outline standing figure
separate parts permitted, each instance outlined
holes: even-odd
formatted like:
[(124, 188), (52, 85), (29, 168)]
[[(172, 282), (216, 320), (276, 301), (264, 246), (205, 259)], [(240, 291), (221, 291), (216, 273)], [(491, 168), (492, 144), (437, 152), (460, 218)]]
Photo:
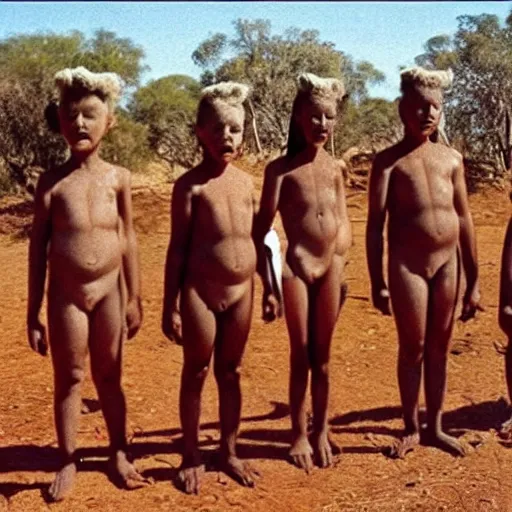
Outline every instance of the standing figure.
[(236, 444), (241, 414), (240, 366), (251, 324), (256, 253), (252, 235), (255, 206), (252, 177), (231, 164), (242, 149), (245, 117), (244, 102), (248, 95), (248, 87), (242, 84), (226, 82), (204, 88), (197, 113), (196, 133), (203, 150), (202, 162), (180, 177), (174, 185), (171, 209), (172, 232), (166, 260), (162, 328), (165, 335), (183, 346), (184, 362), (181, 379), (180, 398), (180, 416), (183, 432), (183, 459), (178, 478), (187, 493), (198, 493), (203, 468), (198, 445), (201, 391), (214, 353), (214, 374), (218, 385), (221, 434), (219, 462), (222, 469), (245, 486), (253, 486), (256, 471), (237, 457)]
[[(509, 396), (509, 400), (512, 399), (512, 300), (512, 216), (509, 220), (504, 241), (501, 264), (500, 288), (499, 301), (499, 317), (498, 315), (499, 326), (508, 338), (508, 345), (505, 355), (505, 365), (506, 379)], [(500, 432), (500, 436), (508, 440), (512, 438), (512, 417), (502, 425)]]
[[(256, 223), (255, 236), (259, 258), (259, 272), (262, 277), (264, 289), (263, 305), (264, 316), (270, 319), (278, 315), (279, 300), (274, 295), (272, 285), (269, 281), (263, 240), (279, 210), (288, 244), (284, 262), (282, 288), (285, 315), (290, 341), (290, 374), (289, 393), (292, 427), (292, 434), (290, 454), (294, 463), (308, 472), (313, 468), (313, 453), (320, 467), (326, 467), (332, 464), (332, 449), (328, 434), (329, 357), (333, 333), (344, 296), (345, 286), (343, 273), (346, 255), (352, 240), (351, 229), (347, 210), (342, 171), (337, 162), (325, 151), (324, 146), (332, 134), (336, 119), (338, 105), (344, 94), (344, 86), (340, 80), (323, 78), (308, 73), (298, 76), (298, 91), (293, 104), (286, 154), (268, 165), (265, 172), (260, 208)], [(310, 372), (313, 415), (312, 434), (309, 440), (306, 402), (306, 395)]]
[[(465, 449), (459, 441), (443, 432), (441, 423), (442, 409), (445, 394), (447, 358), (458, 297), (461, 261), (465, 272), (467, 287), (463, 297), (462, 319), (466, 320), (474, 316), (480, 301), (475, 234), (468, 203), (462, 156), (452, 148), (429, 139), (437, 131), (442, 112), (443, 90), (452, 84), (452, 71), (429, 71), (418, 67), (402, 71), (399, 111), (404, 127), (404, 136), (401, 141), (376, 156), (371, 173), (369, 188), (369, 207), (366, 240), (367, 257), (371, 281), (373, 305), (385, 315), (391, 315), (390, 298), (398, 335), (398, 379), (405, 426), (404, 436), (391, 449), (391, 455), (402, 458), (420, 442), (418, 403), (423, 365), (427, 416), (426, 443), (460, 455), (465, 455)], [(389, 291), (384, 278), (383, 267), (383, 228), (388, 213), (388, 269)]]
[(110, 466), (112, 477), (121, 484), (129, 488), (141, 485), (144, 480), (127, 460), (126, 421), (126, 405), (121, 383), (121, 360), (123, 340), (134, 336), (140, 327), (142, 317), (138, 252), (133, 222), (129, 171), (101, 160), (99, 153), (101, 140), (115, 123), (114, 110), (120, 91), (120, 79), (113, 73), (93, 73), (82, 67), (59, 71), (54, 77), (60, 92), (60, 104), (50, 117), (69, 145), (70, 157), (61, 167), (44, 173), (38, 183), (35, 199), (35, 210), (29, 249), (29, 293), (27, 317), (28, 336), (31, 347), (43, 355), (47, 349), (45, 329), (39, 319), (48, 265), (48, 317), (49, 337), (54, 373), (55, 399), (54, 404), (55, 420), (59, 449), (62, 457), (61, 468), (49, 490), (50, 497), (57, 502), (70, 493), (77, 470), (75, 451), (77, 427), (81, 407), (80, 390), (84, 377), (87, 352), (91, 354), (91, 370), (109, 433), (111, 457)]

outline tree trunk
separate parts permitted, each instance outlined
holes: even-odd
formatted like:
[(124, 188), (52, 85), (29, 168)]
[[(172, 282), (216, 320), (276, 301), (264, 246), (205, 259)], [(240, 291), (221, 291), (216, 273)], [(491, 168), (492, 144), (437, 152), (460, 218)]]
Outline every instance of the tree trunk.
[(248, 101), (248, 105), (250, 110), (252, 119), (251, 121), (255, 140), (255, 142), (258, 154), (262, 154), (262, 150), (258, 132), (255, 113), (253, 106), (251, 101)]

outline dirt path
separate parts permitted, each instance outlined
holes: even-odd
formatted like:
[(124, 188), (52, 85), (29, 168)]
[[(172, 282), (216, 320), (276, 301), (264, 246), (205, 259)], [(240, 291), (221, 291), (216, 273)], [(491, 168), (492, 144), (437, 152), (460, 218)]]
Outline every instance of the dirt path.
[[(349, 198), (355, 241), (348, 267), (349, 297), (335, 333), (331, 367), (332, 392), (330, 414), (334, 441), (343, 449), (333, 468), (305, 475), (286, 462), (289, 422), (287, 402), (288, 348), (284, 320), (266, 327), (260, 319), (260, 286), (257, 290), (255, 315), (242, 374), (244, 400), (239, 453), (254, 462), (263, 475), (255, 489), (244, 489), (222, 474), (208, 470), (200, 497), (185, 496), (171, 483), (179, 464), (179, 424), (177, 404), (181, 355), (180, 348), (167, 342), (159, 331), (163, 266), (169, 233), (169, 193), (145, 187), (135, 191), (136, 222), (141, 250), (145, 316), (143, 328), (137, 338), (125, 347), (124, 380), (129, 412), (129, 429), (137, 466), (156, 481), (153, 486), (132, 493), (116, 489), (104, 475), (106, 432), (89, 377), (82, 392), (93, 412), (81, 416), (79, 442), (84, 459), (73, 496), (62, 504), (51, 505), (51, 510), (78, 511), (95, 509), (103, 511), (159, 510), (186, 511), (380, 511), (507, 511), (512, 510), (512, 452), (498, 442), (493, 430), (507, 415), (503, 359), (493, 344), (506, 342), (497, 325), (497, 296), (501, 246), (510, 207), (504, 192), (490, 191), (470, 197), (477, 229), (483, 298), (487, 311), (477, 319), (454, 329), (454, 353), (450, 356), (445, 425), (478, 447), (466, 459), (458, 459), (432, 448), (421, 447), (404, 461), (391, 461), (380, 453), (401, 427), (395, 372), (396, 344), (393, 320), (378, 315), (370, 308), (364, 244), (366, 197), (356, 193)], [(0, 235), (0, 341), (2, 348), (0, 370), (0, 511), (33, 511), (48, 510), (41, 493), (51, 480), (56, 462), (55, 437), (52, 420), (52, 377), (50, 361), (29, 351), (25, 337), (26, 277), (27, 241), (7, 234)], [(216, 388), (210, 375), (203, 396), (201, 443), (208, 461), (218, 442)], [(7, 211), (0, 204), (0, 225), (5, 233), (24, 229), (20, 216), (28, 215), (26, 205)]]

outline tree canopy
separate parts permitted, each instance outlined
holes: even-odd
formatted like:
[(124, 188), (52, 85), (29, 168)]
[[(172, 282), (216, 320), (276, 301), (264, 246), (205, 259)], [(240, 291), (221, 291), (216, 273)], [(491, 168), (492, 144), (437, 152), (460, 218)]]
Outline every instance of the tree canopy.
[(322, 41), (317, 30), (303, 30), (296, 28), (289, 28), (282, 35), (272, 34), (270, 21), (261, 19), (251, 20), (239, 19), (234, 22), (234, 35), (230, 36), (220, 33), (214, 34), (200, 44), (192, 55), (194, 62), (203, 68), (202, 84), (206, 85), (225, 80), (234, 80), (250, 84), (253, 90), (251, 98), (254, 108), (261, 145), (271, 150), (283, 148), (286, 143), (291, 106), (296, 92), (295, 79), (302, 72), (310, 72), (322, 76), (339, 78), (343, 76), (351, 100), (357, 102), (363, 101), (368, 95), (367, 88), (368, 84), (381, 82), (385, 76), (368, 62), (354, 62), (351, 57), (336, 49), (333, 43)]
[[(78, 31), (65, 35), (46, 33), (31, 35), (16, 35), (0, 41), (0, 156), (2, 168), (6, 169), (11, 181), (20, 185), (25, 185), (27, 170), (34, 167), (48, 169), (64, 159), (67, 147), (61, 137), (48, 131), (43, 110), (55, 94), (53, 78), (55, 72), (63, 68), (83, 65), (94, 71), (112, 71), (118, 73), (129, 89), (137, 86), (146, 67), (143, 63), (144, 51), (130, 40), (117, 37), (113, 32), (98, 30), (90, 40)], [(121, 132), (135, 127), (124, 122), (119, 122), (118, 140)], [(132, 160), (126, 147), (119, 155), (123, 155), (125, 165)]]
[(512, 148), (510, 129), (512, 93), (512, 11), (503, 24), (496, 15), (484, 14), (476, 16), (459, 16), (458, 21), (458, 29), (454, 35), (438, 35), (425, 42), (425, 52), (416, 58), (417, 64), (440, 69), (452, 68), (455, 76), (453, 89), (446, 97), (447, 131), (454, 144), (467, 156), (492, 163), (499, 170), (511, 169), (510, 156)]

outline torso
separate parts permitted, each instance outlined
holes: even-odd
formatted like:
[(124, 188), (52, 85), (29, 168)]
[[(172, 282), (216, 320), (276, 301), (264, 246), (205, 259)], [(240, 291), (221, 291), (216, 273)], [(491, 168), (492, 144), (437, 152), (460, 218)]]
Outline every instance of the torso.
[(106, 288), (110, 289), (117, 280), (122, 261), (123, 245), (120, 233), (119, 216), (117, 196), (120, 189), (119, 169), (106, 165), (94, 171), (76, 170), (59, 180), (51, 191), (51, 223), (52, 229), (48, 254), (49, 263), (50, 287), (54, 290), (59, 289), (63, 293), (70, 294), (85, 307), (92, 305), (104, 294)]
[(432, 277), (439, 268), (450, 259), (457, 247), (459, 235), (459, 219), (454, 207), (454, 195), (453, 176), (458, 164), (457, 158), (452, 150), (440, 144), (429, 143), (420, 147), (396, 161), (391, 170), (388, 193), (389, 226), (388, 230), (389, 250), (392, 256), (389, 260), (399, 261), (407, 266), (410, 270), (427, 278)]
[(300, 157), (291, 161), (283, 174), (278, 207), (288, 242), (286, 260), (293, 273), (307, 282), (311, 282), (325, 274), (330, 265), (335, 254), (344, 255), (351, 243), (349, 225), (340, 206), (345, 200), (342, 181), (343, 177), (338, 165), (323, 149), (312, 162), (301, 162)]
[(193, 206), (190, 249), (187, 264), (187, 278), (194, 286), (205, 302), (214, 310), (223, 310), (241, 298), (252, 281), (256, 268), (256, 251), (252, 237), (252, 229), (254, 212), (252, 179), (248, 174), (230, 165), (220, 176), (208, 180), (201, 184), (192, 185)]

